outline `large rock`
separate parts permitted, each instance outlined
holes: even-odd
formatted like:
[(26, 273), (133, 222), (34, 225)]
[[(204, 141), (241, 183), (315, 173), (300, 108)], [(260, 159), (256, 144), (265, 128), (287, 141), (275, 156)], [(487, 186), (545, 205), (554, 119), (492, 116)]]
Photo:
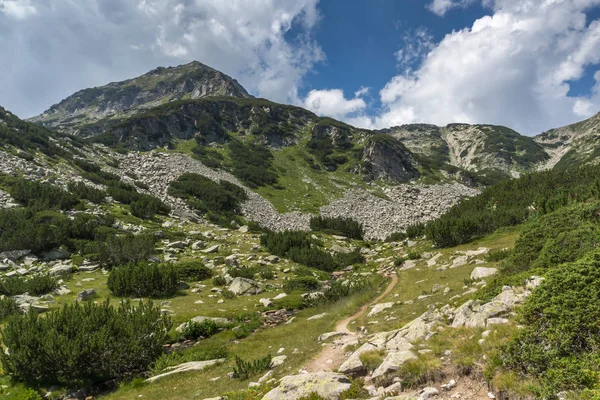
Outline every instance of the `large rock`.
[(236, 295), (243, 295), (245, 294), (252, 295), (261, 293), (263, 291), (260, 287), (259, 283), (253, 280), (245, 278), (240, 277), (236, 277), (228, 287), (229, 291), (230, 291)]
[(349, 389), (351, 385), (350, 380), (344, 375), (337, 373), (329, 373), (325, 372), (300, 375), (287, 376), (281, 379), (279, 386), (266, 394), (262, 400), (297, 400), (315, 393), (324, 398), (330, 400), (335, 400), (339, 399), (340, 394)]
[(87, 289), (82, 291), (77, 295), (76, 300), (77, 301), (87, 301), (94, 298), (97, 295), (95, 289)]
[(74, 267), (72, 265), (68, 264), (60, 264), (51, 268), (48, 272), (51, 275), (57, 276), (61, 276), (69, 274), (73, 272), (74, 271)]
[(31, 250), (14, 250), (10, 251), (5, 251), (1, 253), (0, 254), (0, 258), (1, 260), (6, 259), (8, 259), (12, 261), (15, 261), (31, 253)]
[(371, 317), (376, 315), (383, 311), (383, 310), (388, 309), (394, 306), (395, 302), (389, 302), (387, 303), (383, 303), (375, 304), (372, 309), (367, 316), (367, 317)]
[(204, 250), (202, 250), (202, 253), (208, 254), (211, 253), (215, 253), (219, 251), (220, 247), (220, 245), (216, 244), (218, 245), (214, 245)]
[(50, 261), (61, 260), (70, 258), (71, 254), (65, 249), (60, 248), (51, 251), (45, 252), (42, 256), (43, 260)]
[(166, 372), (152, 377), (146, 380), (145, 382), (151, 383), (171, 375), (185, 372), (190, 371), (201, 371), (211, 366), (222, 363), (226, 360), (224, 359), (216, 359), (214, 360), (200, 361), (196, 361), (184, 363), (176, 366), (166, 368)]
[(408, 350), (402, 351), (393, 351), (389, 352), (382, 363), (372, 374), (372, 378), (376, 378), (395, 371), (399, 370), (404, 363), (409, 360), (416, 359), (417, 357), (412, 351)]
[(470, 276), (471, 280), (480, 280), (487, 277), (497, 274), (498, 270), (496, 268), (476, 267), (472, 272)]
[[(225, 318), (214, 317), (198, 316), (191, 319), (190, 322), (194, 322), (199, 323), (203, 322), (205, 320), (210, 320), (218, 324), (219, 325), (225, 325), (229, 323), (229, 320)], [(185, 328), (187, 326), (188, 322), (184, 322), (176, 328), (177, 333), (178, 332), (182, 332)]]

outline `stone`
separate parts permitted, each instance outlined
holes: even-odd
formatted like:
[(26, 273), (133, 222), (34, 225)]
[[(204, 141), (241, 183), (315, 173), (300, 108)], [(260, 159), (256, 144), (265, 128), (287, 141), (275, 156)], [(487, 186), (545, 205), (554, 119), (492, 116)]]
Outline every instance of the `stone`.
[(246, 225), (241, 226), (238, 230), (238, 231), (242, 233), (247, 233), (249, 231), (249, 227)]
[(95, 289), (88, 289), (84, 290), (77, 294), (76, 301), (87, 301), (95, 297), (96, 297), (97, 293), (96, 293)]
[(441, 387), (443, 389), (449, 391), (456, 387), (456, 381), (453, 379), (446, 384), (442, 384)]
[(228, 256), (224, 259), (225, 265), (232, 267), (233, 266), (238, 266), (238, 259), (237, 255), (233, 254)]
[(332, 251), (338, 253), (347, 254), (351, 253), (352, 250), (349, 249), (341, 246), (337, 244), (334, 244), (331, 248)]
[(211, 366), (225, 362), (225, 359), (214, 359), (216, 360), (199, 361), (187, 362), (173, 367), (169, 367), (164, 370), (168, 372), (165, 372), (147, 379), (145, 382), (152, 383), (157, 381), (167, 376), (185, 372), (190, 371), (201, 371)]
[[(190, 322), (195, 322), (200, 323), (204, 321), (205, 320), (210, 320), (218, 324), (219, 325), (225, 325), (229, 323), (229, 320), (225, 318), (213, 317), (198, 316), (191, 319)], [(184, 330), (188, 323), (184, 322), (176, 328), (176, 331), (181, 333)]]
[(281, 293), (271, 299), (274, 300), (279, 300), (284, 298), (288, 296), (287, 295), (286, 293)]
[(418, 392), (418, 400), (428, 400), (439, 395), (439, 391), (434, 387), (426, 387)]
[(334, 337), (344, 336), (348, 335), (348, 333), (342, 332), (330, 332), (322, 334), (317, 338), (318, 342), (322, 342)]
[(208, 254), (212, 253), (216, 253), (219, 252), (220, 247), (221, 246), (217, 244), (203, 250), (202, 249), (202, 253)]
[(531, 276), (526, 280), (525, 284), (525, 288), (528, 290), (532, 290), (536, 288), (540, 285), (541, 285), (545, 278), (537, 276)]
[(498, 271), (496, 268), (476, 267), (472, 272), (470, 276), (471, 280), (479, 280), (487, 277), (492, 276), (498, 273)]
[(444, 286), (439, 284), (435, 284), (432, 288), (432, 293), (436, 293), (440, 291), (445, 288)]
[(265, 258), (266, 261), (273, 264), (278, 263), (280, 259), (279, 258), (279, 257), (274, 255), (270, 255)]
[(69, 274), (73, 272), (74, 271), (74, 267), (72, 265), (68, 264), (60, 264), (51, 268), (48, 272), (51, 275), (57, 276), (61, 276)]
[(71, 290), (64, 286), (61, 286), (54, 290), (54, 292), (55, 294), (60, 295), (67, 295), (71, 293)]
[(453, 261), (451, 266), (449, 267), (452, 268), (456, 268), (467, 264), (468, 260), (468, 256), (464, 255), (462, 256), (456, 257)]
[(375, 304), (367, 316), (367, 317), (371, 317), (376, 315), (385, 310), (390, 308), (394, 306), (395, 302), (386, 302), (388, 303), (383, 303)]
[(402, 365), (407, 361), (412, 359), (416, 359), (417, 357), (412, 351), (408, 350), (402, 351), (390, 351), (387, 355), (382, 363), (372, 374), (372, 378), (376, 378), (395, 371), (399, 370)]
[(8, 259), (12, 261), (16, 261), (23, 257), (28, 256), (31, 252), (31, 250), (14, 250), (10, 251), (5, 251), (1, 253), (0, 254), (0, 260)]
[(488, 328), (494, 325), (504, 324), (508, 324), (510, 321), (509, 319), (505, 318), (488, 318), (486, 322), (486, 327)]
[(175, 242), (168, 243), (166, 247), (168, 248), (177, 249), (183, 249), (187, 247), (187, 243), (182, 241), (175, 241)]
[(328, 315), (327, 313), (323, 313), (321, 314), (317, 314), (306, 319), (309, 321), (316, 320), (324, 318), (327, 314)]
[(437, 252), (432, 258), (427, 261), (427, 266), (430, 267), (437, 265), (437, 262), (442, 255), (442, 253)]
[(270, 366), (271, 369), (275, 368), (284, 364), (284, 363), (287, 358), (287, 356), (285, 355), (279, 355), (281, 356), (276, 356), (272, 358)]
[(178, 291), (179, 290), (185, 290), (190, 289), (190, 285), (185, 282), (181, 281), (177, 284)]
[(71, 254), (66, 250), (61, 248), (59, 249), (54, 250), (44, 253), (43, 252), (42, 258), (47, 261), (52, 261), (62, 259), (66, 259), (70, 258)]
[(96, 264), (90, 264), (86, 265), (82, 265), (78, 267), (78, 270), (82, 272), (92, 272), (97, 270), (100, 269), (100, 266)]
[(290, 400), (297, 400), (315, 393), (324, 398), (331, 400), (335, 400), (339, 399), (341, 393), (349, 389), (351, 385), (350, 380), (344, 375), (337, 373), (324, 372), (318, 373), (287, 376), (281, 379), (278, 387), (272, 390), (265, 395), (262, 400), (279, 400), (283, 399)]
[(259, 283), (253, 280), (245, 278), (240, 277), (236, 277), (231, 283), (227, 289), (236, 295), (252, 295), (261, 293), (263, 291), (260, 287)]
[(261, 298), (260, 300), (259, 298), (259, 303), (265, 307), (269, 307), (273, 306), (273, 301), (270, 299), (265, 298)]
[(205, 248), (206, 246), (204, 241), (200, 240), (198, 240), (192, 244), (192, 250), (201, 250)]

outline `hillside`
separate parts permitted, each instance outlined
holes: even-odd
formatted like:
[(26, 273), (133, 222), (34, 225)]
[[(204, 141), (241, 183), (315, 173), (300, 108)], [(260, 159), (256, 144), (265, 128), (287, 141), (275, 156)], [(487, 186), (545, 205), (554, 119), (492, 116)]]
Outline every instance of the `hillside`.
[(59, 103), (51, 107), (41, 115), (31, 118), (31, 121), (66, 132), (76, 132), (79, 127), (102, 119), (128, 116), (140, 111), (173, 101), (185, 99), (196, 99), (211, 96), (227, 96), (243, 98), (252, 97), (247, 92), (237, 81), (222, 73), (198, 62), (192, 62), (188, 64), (168, 68), (160, 67), (139, 77), (120, 82), (109, 83), (108, 85), (82, 90), (70, 96)]
[(565, 168), (593, 163), (597, 163), (599, 153), (600, 137), (600, 112), (592, 117), (578, 123), (555, 129), (550, 130), (539, 135), (533, 139), (543, 147), (552, 157), (542, 166), (546, 168)]

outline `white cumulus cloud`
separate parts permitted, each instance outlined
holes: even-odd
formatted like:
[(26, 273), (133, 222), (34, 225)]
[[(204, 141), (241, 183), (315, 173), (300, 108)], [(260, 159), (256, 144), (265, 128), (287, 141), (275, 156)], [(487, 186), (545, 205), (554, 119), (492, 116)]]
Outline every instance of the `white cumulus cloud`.
[(311, 90), (304, 99), (303, 106), (308, 109), (318, 114), (340, 119), (347, 119), (352, 115), (365, 109), (367, 105), (365, 101), (358, 96), (366, 94), (365, 88), (362, 88), (355, 93), (356, 97), (351, 99), (346, 99), (342, 90), (338, 89), (324, 90)]
[(34, 115), (77, 90), (139, 75), (158, 66), (176, 65), (197, 60), (233, 76), (253, 94), (282, 102), (299, 103), (297, 92), (305, 74), (324, 58), (323, 52), (311, 35), (320, 18), (317, 0), (254, 0), (234, 1), (212, 0), (87, 0), (83, 1), (63, 0), (0, 0), (0, 103), (24, 118)]
[(586, 21), (586, 10), (600, 4), (600, 0), (535, 1), (531, 0), (498, 0), (486, 4), (493, 7), (493, 14), (476, 20), (471, 27), (448, 34), (430, 50), (419, 67), (413, 71), (404, 71), (392, 78), (380, 92), (384, 110), (372, 119), (374, 126), (384, 127), (406, 123), (427, 122), (441, 125), (454, 122), (489, 123), (506, 125), (526, 134), (534, 134), (579, 120), (600, 110), (600, 94), (597, 85), (589, 96), (569, 97), (570, 82), (581, 78), (586, 69), (600, 63), (600, 21)]

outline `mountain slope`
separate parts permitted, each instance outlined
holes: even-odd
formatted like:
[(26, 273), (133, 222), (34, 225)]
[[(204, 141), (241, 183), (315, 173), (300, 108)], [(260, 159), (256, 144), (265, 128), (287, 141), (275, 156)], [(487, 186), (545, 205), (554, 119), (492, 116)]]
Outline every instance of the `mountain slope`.
[(159, 67), (139, 77), (121, 82), (115, 82), (104, 86), (82, 90), (65, 99), (38, 116), (31, 119), (31, 121), (64, 131), (74, 132), (81, 126), (101, 119), (127, 116), (155, 106), (176, 100), (201, 98), (211, 96), (228, 96), (242, 98), (248, 98), (252, 97), (236, 80), (216, 70), (198, 62), (194, 61), (188, 64), (167, 68)]
[(503, 126), (487, 125), (452, 124), (442, 127), (426, 124), (409, 124), (390, 128), (381, 131), (400, 140), (406, 147), (412, 151), (423, 164), (428, 165), (436, 169), (444, 169), (452, 173), (452, 167), (475, 173), (486, 175), (491, 178), (498, 176), (517, 176), (521, 173), (532, 170), (536, 165), (550, 158), (543, 147), (532, 139)]
[(597, 114), (586, 120), (567, 126), (550, 130), (539, 135), (534, 138), (535, 141), (544, 147), (551, 157), (544, 166), (546, 168), (564, 168), (598, 162), (598, 156), (600, 156), (600, 113)]

